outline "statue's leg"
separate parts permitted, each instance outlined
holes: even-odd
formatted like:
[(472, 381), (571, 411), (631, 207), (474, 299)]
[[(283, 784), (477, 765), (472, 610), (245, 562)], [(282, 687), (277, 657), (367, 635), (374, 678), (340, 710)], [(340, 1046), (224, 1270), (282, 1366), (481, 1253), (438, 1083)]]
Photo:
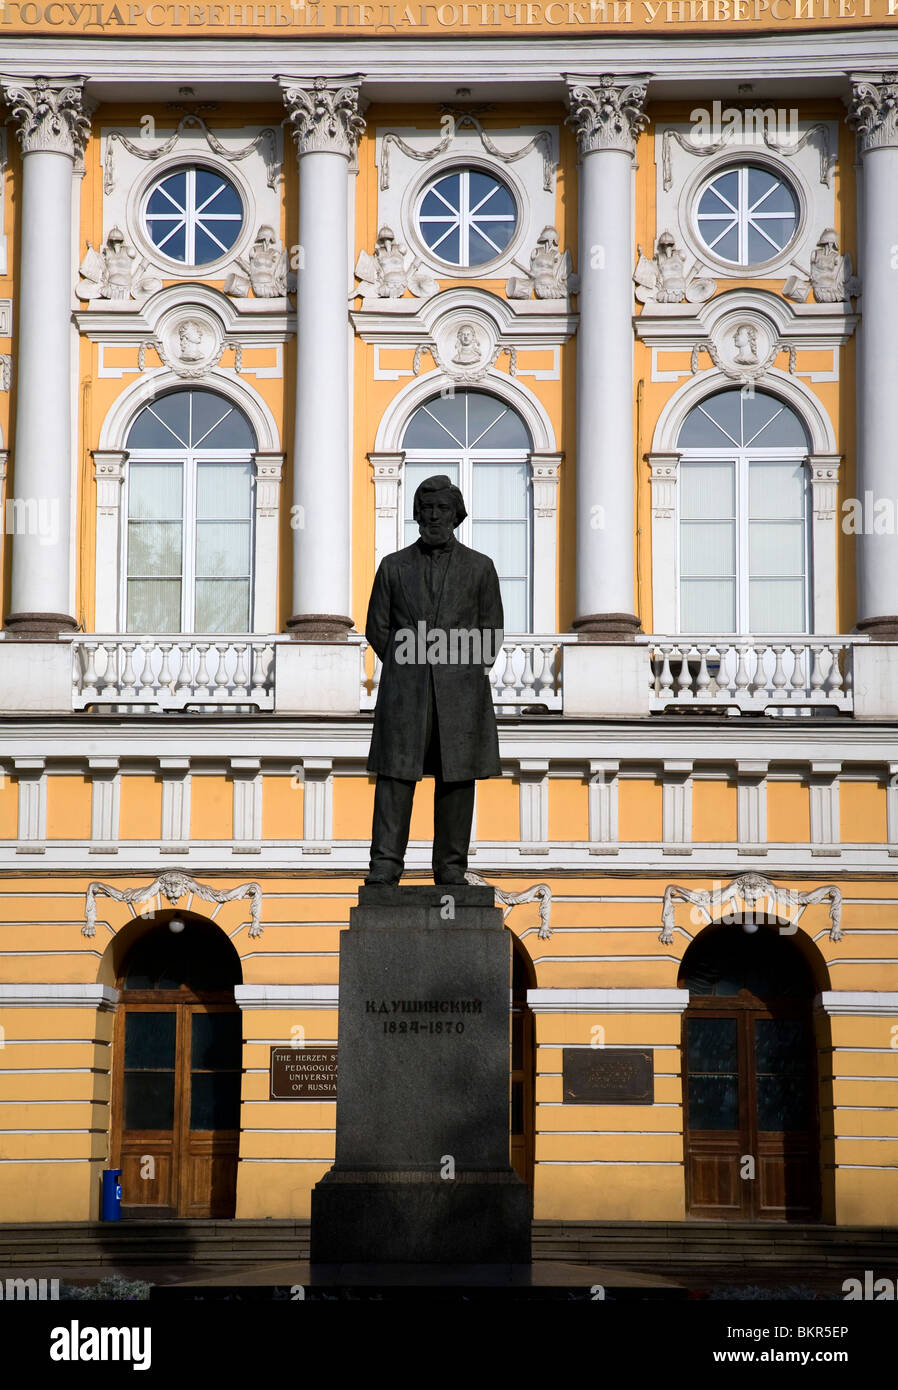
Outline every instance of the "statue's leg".
[(435, 780), (434, 815), (433, 874), (435, 884), (464, 883), (467, 866), (474, 807), (475, 780), (447, 782), (438, 775)]
[(415, 782), (378, 775), (376, 779), (370, 865), (366, 883), (378, 882), (396, 884), (402, 874), (409, 833)]

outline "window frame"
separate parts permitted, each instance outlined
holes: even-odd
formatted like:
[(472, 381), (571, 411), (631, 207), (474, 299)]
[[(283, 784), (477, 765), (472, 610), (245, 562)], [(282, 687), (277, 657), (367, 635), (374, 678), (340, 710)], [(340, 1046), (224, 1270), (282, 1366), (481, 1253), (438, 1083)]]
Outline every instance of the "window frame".
[[(127, 625), (128, 583), (128, 555), (130, 515), (131, 476), (134, 463), (166, 463), (177, 462), (182, 464), (181, 491), (182, 554), (180, 628), (176, 633), (144, 634), (173, 637), (194, 635), (215, 638), (228, 633), (199, 633), (195, 626), (196, 611), (197, 463), (240, 463), (248, 467), (250, 484), (247, 520), (249, 524), (248, 548), (249, 558), (247, 632), (253, 632), (256, 573), (256, 500), (255, 449), (251, 447), (236, 449), (194, 449), (183, 447), (179, 449), (130, 448), (124, 478), (120, 534), (118, 628), (122, 634), (138, 636), (139, 632), (130, 633)], [(239, 413), (240, 407), (222, 395), (222, 400)], [(136, 414), (129, 427), (130, 434), (142, 411)], [(164, 397), (145, 403), (151, 406)], [(220, 394), (209, 390), (208, 394)]]
[[(487, 160), (470, 157), (460, 158), (456, 156), (427, 171), (412, 194), (408, 219), (412, 239), (425, 261), (444, 275), (453, 278), (489, 278), (490, 271), (507, 264), (513, 259), (526, 231), (528, 220), (526, 203), (522, 191), (504, 167), (500, 170)], [(467, 174), (480, 173), (492, 179), (507, 190), (515, 206), (515, 221), (512, 234), (505, 248), (488, 260), (475, 265), (458, 263), (447, 260), (425, 240), (421, 230), (420, 210), (427, 193), (441, 180), (455, 174)]]
[[(233, 263), (242, 254), (251, 233), (252, 207), (248, 192), (237, 172), (230, 167), (222, 168), (217, 161), (203, 157), (187, 158), (182, 156), (151, 170), (139, 191), (135, 211), (135, 219), (142, 245), (151, 261), (162, 269), (181, 277), (199, 274), (205, 277), (220, 269)], [(181, 261), (172, 257), (152, 239), (147, 222), (147, 205), (154, 191), (167, 179), (184, 171), (194, 172), (202, 170), (213, 174), (229, 184), (236, 193), (241, 205), (242, 217), (237, 234), (231, 246), (217, 257), (207, 262)]]
[[(744, 274), (756, 276), (789, 262), (806, 230), (807, 218), (807, 199), (801, 184), (791, 171), (786, 169), (781, 161), (767, 157), (760, 150), (750, 149), (736, 157), (732, 152), (719, 156), (711, 168), (702, 170), (693, 187), (688, 199), (688, 213), (685, 219), (690, 239), (700, 259), (716, 270), (732, 278)], [(795, 225), (791, 236), (782, 248), (762, 261), (729, 261), (709, 246), (699, 224), (698, 208), (704, 194), (717, 179), (732, 171), (748, 170), (751, 166), (764, 170), (785, 185), (793, 197), (796, 207)]]

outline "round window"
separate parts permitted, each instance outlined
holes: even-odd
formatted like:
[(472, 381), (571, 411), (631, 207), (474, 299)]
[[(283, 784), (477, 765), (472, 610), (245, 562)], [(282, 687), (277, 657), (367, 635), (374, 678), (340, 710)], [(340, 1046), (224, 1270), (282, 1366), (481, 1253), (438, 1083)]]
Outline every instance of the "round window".
[(518, 226), (518, 208), (513, 193), (507, 184), (492, 174), (474, 166), (441, 173), (427, 184), (418, 202), (417, 225), (420, 237), (435, 255), (448, 264), (459, 267), (474, 268), (485, 265), (503, 254), (511, 243)]
[(159, 252), (178, 264), (194, 267), (207, 265), (225, 256), (235, 244), (244, 224), (244, 207), (236, 186), (217, 170), (202, 166), (188, 166), (164, 173), (151, 184), (144, 201), (143, 220), (146, 235)]
[(707, 249), (720, 260), (734, 265), (755, 266), (777, 257), (794, 237), (799, 223), (799, 201), (791, 185), (782, 177), (763, 165), (739, 164), (718, 172), (704, 184), (696, 205), (696, 222), (699, 236)]

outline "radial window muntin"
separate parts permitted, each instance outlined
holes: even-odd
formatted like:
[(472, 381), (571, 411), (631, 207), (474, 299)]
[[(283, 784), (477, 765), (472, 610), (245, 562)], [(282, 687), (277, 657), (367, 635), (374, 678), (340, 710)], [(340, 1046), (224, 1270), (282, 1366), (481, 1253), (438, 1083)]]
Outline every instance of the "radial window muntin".
[(211, 163), (196, 162), (178, 165), (154, 172), (140, 199), (140, 230), (153, 255), (183, 269), (209, 268), (238, 254), (241, 236), (247, 226), (246, 199), (236, 179)]
[[(417, 239), (427, 255), (458, 271), (479, 271), (508, 259), (512, 253), (521, 228), (521, 201), (510, 180), (489, 167), (469, 160), (464, 164), (445, 165), (438, 172), (432, 172), (415, 197), (413, 223)], [(492, 187), (488, 190), (472, 189), (472, 181), (486, 180)], [(484, 243), (491, 253), (481, 258), (478, 248)], [(457, 200), (451, 185), (456, 178), (458, 182)], [(454, 240), (457, 246), (457, 258), (450, 254)], [(503, 241), (502, 233), (507, 228), (509, 233)]]
[[(723, 163), (701, 180), (694, 195), (692, 219), (694, 235), (701, 253), (712, 257), (722, 265), (756, 269), (768, 266), (786, 256), (800, 234), (802, 221), (802, 202), (798, 187), (779, 167), (758, 157), (740, 162)], [(791, 209), (773, 206), (771, 202), (782, 189), (791, 203)], [(735, 186), (728, 188), (717, 187), (728, 180)]]

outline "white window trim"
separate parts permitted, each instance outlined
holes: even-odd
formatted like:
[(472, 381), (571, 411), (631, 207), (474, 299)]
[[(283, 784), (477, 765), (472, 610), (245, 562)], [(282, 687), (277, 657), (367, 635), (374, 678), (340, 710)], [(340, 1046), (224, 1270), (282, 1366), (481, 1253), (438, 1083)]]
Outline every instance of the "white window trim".
[[(735, 626), (731, 634), (720, 631), (708, 633), (688, 632), (683, 635), (695, 637), (740, 635), (753, 632), (748, 619), (750, 598), (749, 571), (749, 462), (769, 461), (798, 463), (804, 466), (803, 489), (804, 614), (803, 625), (797, 632), (811, 632), (813, 622), (813, 589), (810, 502), (810, 489), (807, 471), (808, 450), (799, 448), (768, 449), (736, 448), (723, 449), (687, 448), (681, 451), (677, 473), (678, 482), (682, 464), (709, 462), (735, 463), (735, 582), (736, 616)], [(682, 632), (681, 619), (681, 489), (677, 486), (676, 509), (675, 611), (676, 633)]]

